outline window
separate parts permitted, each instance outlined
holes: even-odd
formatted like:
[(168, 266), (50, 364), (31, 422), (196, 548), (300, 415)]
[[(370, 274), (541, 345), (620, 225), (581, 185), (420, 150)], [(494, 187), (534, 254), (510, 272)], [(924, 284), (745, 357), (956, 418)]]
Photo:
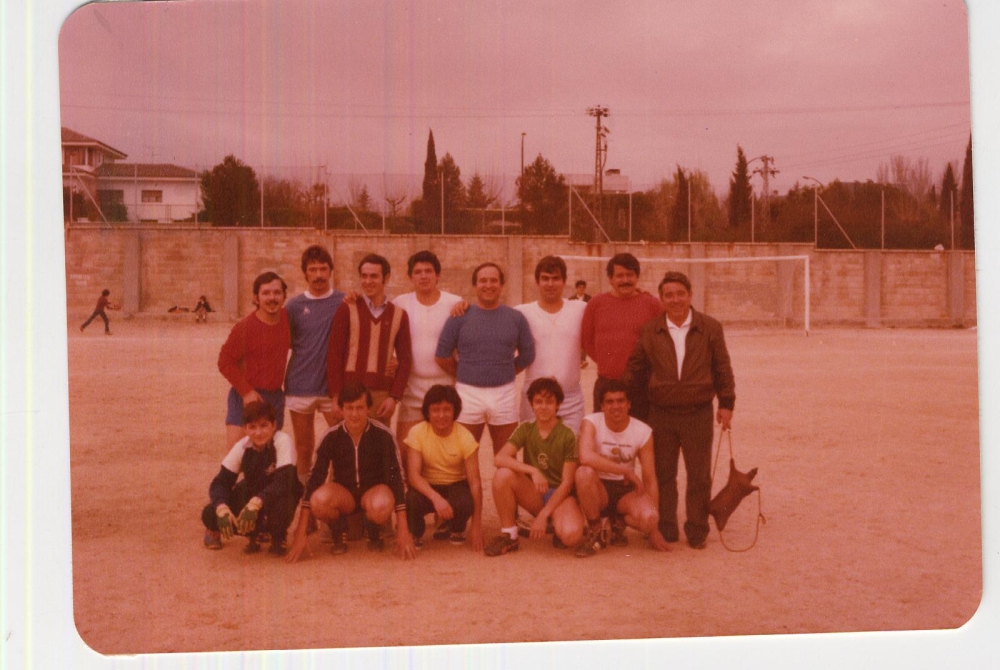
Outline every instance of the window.
[(98, 189), (98, 199), (103, 209), (104, 205), (124, 204), (124, 190), (106, 189)]
[(141, 193), (141, 203), (162, 203), (162, 190), (143, 190)]

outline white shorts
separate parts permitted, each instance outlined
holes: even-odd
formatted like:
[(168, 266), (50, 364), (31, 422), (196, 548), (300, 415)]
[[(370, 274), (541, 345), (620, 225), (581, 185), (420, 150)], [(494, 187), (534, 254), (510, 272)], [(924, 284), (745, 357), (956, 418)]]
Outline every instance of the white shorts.
[(456, 382), (456, 388), (462, 401), (462, 411), (458, 419), (460, 423), (475, 425), (484, 423), (495, 426), (518, 423), (518, 413), (516, 381), (509, 384), (497, 387), (478, 387)]
[(313, 414), (317, 411), (325, 414), (333, 411), (333, 402), (330, 397), (322, 396), (286, 396), (285, 402), (286, 408), (293, 412), (301, 414)]
[[(580, 432), (585, 411), (584, 396), (582, 390), (579, 386), (568, 391), (564, 389), (565, 397), (558, 410), (558, 416), (569, 429), (578, 437)], [(526, 382), (520, 401), (520, 419), (521, 423), (535, 420), (526, 392), (528, 385)]]

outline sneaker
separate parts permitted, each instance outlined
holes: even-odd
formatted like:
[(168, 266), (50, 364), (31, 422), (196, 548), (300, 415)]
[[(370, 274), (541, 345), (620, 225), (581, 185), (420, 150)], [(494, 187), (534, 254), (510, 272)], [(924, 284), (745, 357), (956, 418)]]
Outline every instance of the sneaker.
[(518, 530), (518, 534), (520, 537), (529, 538), (531, 530), (531, 524), (524, 520), (518, 517), (516, 523)]
[(260, 552), (261, 548), (260, 544), (256, 540), (256, 538), (251, 538), (248, 544), (244, 549), (244, 553), (249, 554), (255, 554)]
[(506, 533), (500, 533), (487, 544), (485, 548), (485, 554), (491, 557), (503, 555), (515, 551), (519, 548), (519, 540), (511, 537)]
[(348, 550), (348, 546), (345, 541), (342, 534), (338, 537), (334, 537), (330, 549), (330, 553), (333, 555), (341, 555), (346, 554)]
[(453, 545), (461, 545), (465, 543), (466, 537), (464, 533), (458, 532), (459, 533), (453, 532), (449, 534), (449, 542)]
[(700, 539), (702, 540), (689, 541), (689, 546), (694, 549), (699, 550), (705, 549), (707, 545), (705, 539)]
[(553, 537), (552, 542), (553, 547), (557, 549), (567, 549), (568, 547), (559, 537), (557, 534), (553, 533)]
[(264, 544), (271, 543), (272, 539), (271, 534), (266, 531), (262, 531), (257, 534), (257, 543)]
[(423, 541), (421, 537), (414, 537), (414, 545), (416, 549), (422, 549), (423, 547)]
[(451, 534), (450, 527), (450, 521), (446, 520), (441, 522), (432, 535), (433, 539), (438, 540), (448, 540)]
[(577, 546), (574, 550), (575, 557), (587, 557), (594, 556), (598, 551), (607, 547), (607, 542), (605, 538), (605, 533), (606, 529), (603, 524), (595, 528), (591, 528), (587, 535)]
[(212, 531), (206, 530), (204, 537), (204, 545), (207, 549), (216, 550), (221, 550), (223, 546), (220, 533), (216, 531)]
[(278, 557), (284, 557), (287, 553), (287, 548), (285, 543), (272, 542), (268, 549), (268, 553), (273, 556)]
[(611, 522), (610, 545), (613, 546), (628, 546), (628, 539), (626, 535), (626, 524), (624, 518), (617, 517)]

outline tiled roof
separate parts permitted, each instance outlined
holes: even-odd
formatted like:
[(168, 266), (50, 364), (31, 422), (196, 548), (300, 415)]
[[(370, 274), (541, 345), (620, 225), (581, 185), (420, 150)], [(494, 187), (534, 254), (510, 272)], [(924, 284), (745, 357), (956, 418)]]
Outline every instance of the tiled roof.
[(127, 154), (95, 139), (82, 134), (65, 127), (61, 127), (61, 144), (90, 144), (103, 147), (113, 153), (118, 154), (120, 158), (125, 158)]
[(193, 170), (170, 164), (143, 164), (121, 163), (105, 163), (97, 168), (95, 172), (98, 178), (107, 178), (176, 179), (197, 179), (197, 173)]

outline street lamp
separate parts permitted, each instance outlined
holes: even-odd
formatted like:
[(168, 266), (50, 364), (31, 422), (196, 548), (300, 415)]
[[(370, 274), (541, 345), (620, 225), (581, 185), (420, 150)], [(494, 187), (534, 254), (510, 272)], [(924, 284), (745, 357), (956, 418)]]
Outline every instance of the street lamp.
[[(818, 188), (814, 186), (814, 246), (818, 248)], [(803, 175), (803, 179), (809, 180), (815, 182), (819, 188), (825, 188), (824, 184), (815, 178)]]
[(524, 154), (525, 140), (526, 132), (521, 132), (521, 170), (520, 174), (523, 184), (524, 170)]

